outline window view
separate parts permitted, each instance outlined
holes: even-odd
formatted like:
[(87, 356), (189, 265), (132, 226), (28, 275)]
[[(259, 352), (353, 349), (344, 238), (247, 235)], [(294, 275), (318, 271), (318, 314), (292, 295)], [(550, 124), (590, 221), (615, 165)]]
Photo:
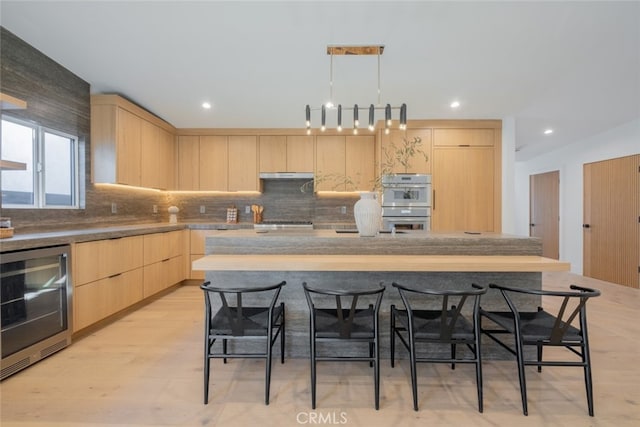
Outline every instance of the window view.
[(2, 206), (16, 208), (77, 208), (77, 163), (78, 155), (77, 138), (51, 129), (45, 129), (35, 124), (21, 121), (3, 116), (1, 131), (1, 160), (11, 161), (11, 165), (2, 168)]

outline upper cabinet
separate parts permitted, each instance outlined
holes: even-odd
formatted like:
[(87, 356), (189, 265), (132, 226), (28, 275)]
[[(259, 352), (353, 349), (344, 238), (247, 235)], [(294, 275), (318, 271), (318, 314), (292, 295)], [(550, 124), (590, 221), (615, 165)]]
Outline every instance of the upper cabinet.
[(180, 135), (177, 139), (178, 176), (176, 189), (183, 191), (258, 191), (259, 187), (258, 172), (258, 144), (256, 136), (194, 135)]
[(228, 143), (229, 168), (228, 173), (228, 191), (259, 191), (258, 166), (258, 148), (256, 136), (228, 136)]
[(305, 136), (263, 135), (259, 137), (259, 172), (312, 172), (314, 165), (314, 151), (313, 136)]
[(374, 135), (364, 136), (321, 135), (316, 137), (316, 146), (315, 191), (370, 191), (373, 187), (375, 176), (375, 139)]
[(91, 99), (92, 180), (96, 183), (113, 183), (163, 189), (174, 189), (174, 128), (138, 106), (116, 95), (93, 95)]
[[(380, 170), (383, 170), (384, 164), (391, 164), (389, 172), (394, 173), (414, 173), (431, 174), (432, 129), (428, 128), (417, 128), (404, 130), (394, 129), (390, 130), (389, 134), (385, 134), (383, 130), (379, 131), (380, 146), (379, 159)], [(397, 161), (399, 150), (403, 150), (405, 142), (412, 140), (417, 137), (420, 138), (420, 143), (417, 147), (419, 151), (412, 156), (408, 157), (406, 162), (407, 168), (398, 159)]]

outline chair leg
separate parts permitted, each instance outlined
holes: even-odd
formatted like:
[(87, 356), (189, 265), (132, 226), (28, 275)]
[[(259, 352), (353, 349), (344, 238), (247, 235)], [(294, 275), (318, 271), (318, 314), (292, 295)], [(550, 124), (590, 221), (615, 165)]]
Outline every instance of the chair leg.
[(592, 382), (591, 363), (588, 342), (585, 337), (585, 342), (582, 349), (583, 361), (585, 364), (584, 368), (585, 382), (589, 414), (592, 418), (594, 415), (594, 408), (592, 386)]
[(272, 353), (271, 336), (269, 336), (267, 340), (266, 372), (265, 385), (265, 405), (269, 405), (270, 385), (271, 371), (272, 363)]
[[(223, 339), (223, 354), (227, 355), (227, 339)], [(226, 364), (227, 362), (227, 358), (223, 358), (223, 363)]]
[(369, 342), (369, 358), (371, 359), (369, 363), (370, 368), (371, 367), (374, 367), (374, 344), (373, 342)]
[(379, 339), (377, 336), (374, 344), (375, 348), (374, 353), (375, 353), (374, 362), (374, 375), (375, 397), (375, 409), (377, 410), (379, 409), (380, 391), (380, 374), (379, 351)]
[(395, 305), (391, 305), (390, 322), (390, 362), (392, 369), (395, 365)]
[(315, 332), (311, 331), (311, 343), (310, 350), (311, 372), (311, 389), (312, 405), (312, 409), (316, 409), (316, 357), (315, 340), (314, 333)]
[(515, 341), (517, 363), (519, 379), (523, 412), (524, 416), (528, 415), (527, 395), (526, 386), (525, 370), (523, 350), (523, 346), (521, 338), (518, 330), (516, 330)]
[(281, 364), (285, 363), (284, 362), (285, 356), (285, 329), (286, 331), (285, 324), (285, 308), (284, 303), (281, 303), (282, 311), (281, 317), (282, 316), (280, 332), (281, 348)]
[(417, 373), (415, 345), (414, 341), (413, 336), (409, 336), (410, 346), (410, 360), (411, 378), (412, 386), (413, 402), (414, 410), (418, 412), (418, 406), (417, 383)]
[(451, 369), (454, 370), (455, 370), (455, 366), (456, 350), (456, 345), (457, 344), (453, 343), (451, 345), (451, 360), (452, 358)]
[(541, 343), (538, 343), (537, 346), (537, 360), (539, 364), (538, 364), (537, 368), (538, 372), (541, 372), (542, 370), (542, 366), (540, 363), (542, 360), (543, 351), (543, 347)]
[(209, 385), (210, 373), (210, 360), (208, 356), (206, 349), (205, 351), (204, 372), (204, 404), (208, 404)]
[(477, 384), (478, 404), (478, 409), (481, 414), (483, 411), (483, 389), (482, 370), (481, 351), (479, 343), (479, 338), (476, 339), (476, 344), (474, 349), (475, 353), (476, 365), (476, 380)]

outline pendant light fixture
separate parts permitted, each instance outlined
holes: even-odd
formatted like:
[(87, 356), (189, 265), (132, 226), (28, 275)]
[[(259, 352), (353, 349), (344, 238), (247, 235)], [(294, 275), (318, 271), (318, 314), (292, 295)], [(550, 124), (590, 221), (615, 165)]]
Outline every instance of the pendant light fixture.
[[(331, 45), (327, 47), (327, 54), (330, 55), (330, 71), (329, 88), (330, 96), (329, 101), (318, 108), (312, 108), (306, 104), (305, 111), (307, 134), (311, 134), (312, 123), (311, 118), (311, 112), (320, 110), (320, 130), (325, 131), (327, 127), (327, 113), (333, 110), (337, 110), (337, 125), (336, 130), (340, 132), (343, 129), (342, 114), (343, 109), (348, 110), (351, 108), (344, 108), (339, 103), (336, 107), (333, 103), (333, 59), (334, 55), (377, 55), (377, 105), (370, 104), (368, 118), (368, 128), (371, 132), (375, 130), (375, 111), (380, 110), (384, 111), (384, 125), (385, 133), (388, 134), (392, 124), (392, 110), (399, 110), (399, 129), (406, 129), (407, 116), (406, 112), (407, 108), (405, 103), (398, 107), (393, 107), (389, 104), (383, 105), (380, 101), (381, 96), (380, 81), (380, 57), (384, 50), (384, 45), (357, 46), (343, 45)], [(354, 104), (353, 111), (353, 133), (357, 135), (360, 124), (359, 119), (358, 104)]]

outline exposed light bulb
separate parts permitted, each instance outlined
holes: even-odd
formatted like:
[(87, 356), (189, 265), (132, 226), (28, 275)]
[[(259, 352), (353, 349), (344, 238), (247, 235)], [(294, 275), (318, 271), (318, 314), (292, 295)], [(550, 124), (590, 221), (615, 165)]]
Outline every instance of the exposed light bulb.
[(385, 128), (384, 134), (385, 133), (387, 136), (390, 132), (390, 129), (389, 128)]
[(340, 132), (342, 131), (342, 126), (340, 125), (337, 126), (337, 131)]

